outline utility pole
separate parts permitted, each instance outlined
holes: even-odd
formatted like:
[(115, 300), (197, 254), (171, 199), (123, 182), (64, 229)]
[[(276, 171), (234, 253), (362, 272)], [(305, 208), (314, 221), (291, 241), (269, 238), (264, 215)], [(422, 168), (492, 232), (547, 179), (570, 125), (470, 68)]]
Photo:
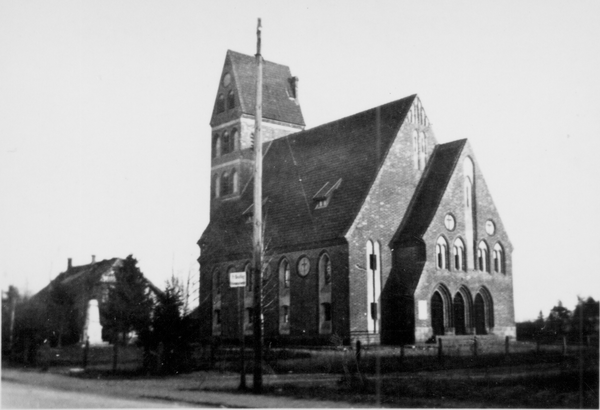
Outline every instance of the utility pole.
[(256, 394), (260, 394), (262, 390), (262, 348), (263, 343), (262, 336), (262, 260), (263, 247), (262, 228), (263, 223), (262, 218), (262, 138), (261, 134), (262, 118), (262, 92), (263, 60), (261, 54), (261, 20), (259, 17), (257, 29), (257, 52), (256, 56), (257, 74), (256, 104), (255, 119), (254, 146), (255, 161), (254, 162), (254, 201), (253, 224), (253, 258), (254, 292), (254, 319), (253, 323), (254, 349), (253, 392)]

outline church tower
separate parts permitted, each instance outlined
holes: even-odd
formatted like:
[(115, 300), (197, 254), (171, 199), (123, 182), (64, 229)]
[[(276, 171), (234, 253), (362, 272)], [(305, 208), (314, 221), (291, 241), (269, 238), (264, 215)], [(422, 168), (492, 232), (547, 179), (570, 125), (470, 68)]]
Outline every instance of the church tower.
[[(252, 150), (255, 121), (256, 86), (256, 68), (255, 57), (242, 54), (228, 50), (221, 76), (210, 125), (212, 129), (211, 180), (211, 214), (223, 201), (237, 200), (252, 176), (253, 166), (253, 154)], [(262, 136), (264, 143), (303, 130), (305, 126), (298, 98), (298, 77), (292, 77), (289, 67), (265, 61), (263, 68), (263, 103)]]

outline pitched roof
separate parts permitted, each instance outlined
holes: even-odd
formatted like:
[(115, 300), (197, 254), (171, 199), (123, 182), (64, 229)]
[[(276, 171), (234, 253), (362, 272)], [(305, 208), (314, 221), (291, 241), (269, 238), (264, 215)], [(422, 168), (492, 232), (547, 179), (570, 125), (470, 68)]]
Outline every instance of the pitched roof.
[(112, 258), (97, 262), (79, 266), (74, 266), (61, 273), (48, 285), (31, 298), (36, 298), (43, 297), (49, 290), (52, 285), (58, 284), (62, 284), (74, 287), (82, 281), (86, 279), (95, 280), (99, 280), (102, 275), (103, 274), (111, 270), (113, 266), (123, 259), (117, 258)]
[[(381, 165), (405, 118), (415, 98), (414, 95), (309, 130), (300, 132), (266, 143), (263, 165), (263, 196), (268, 199), (264, 207), (266, 225), (264, 238), (265, 248), (282, 250), (312, 243), (345, 243), (344, 235), (351, 225), (361, 207)], [(253, 188), (251, 182), (243, 191), (239, 200), (221, 200), (199, 242), (202, 247), (202, 258), (212, 255), (221, 260), (249, 257), (251, 253), (251, 224), (244, 223), (242, 214), (252, 203)], [(332, 198), (327, 207), (315, 209), (314, 195), (328, 182), (330, 187), (340, 179), (342, 184), (332, 194)]]
[[(290, 81), (292, 77), (290, 67), (266, 61), (263, 65), (263, 117), (269, 119), (305, 126), (300, 106), (294, 96)], [(256, 93), (256, 61), (255, 57), (228, 50), (227, 56), (230, 60), (240, 103), (241, 113), (255, 115)]]
[[(35, 295), (34, 298), (42, 297), (44, 295), (50, 290), (51, 286), (58, 284), (65, 285), (75, 290), (84, 280), (88, 280), (92, 283), (98, 282), (104, 274), (110, 272), (113, 267), (121, 266), (123, 259), (119, 258), (113, 258), (79, 266), (73, 266), (60, 274), (48, 285)], [(149, 287), (155, 294), (159, 295), (163, 294), (162, 290), (155, 286), (151, 281), (144, 277)]]
[(391, 243), (400, 243), (411, 242), (423, 236), (430, 224), (438, 208), (444, 193), (456, 166), (463, 148), (467, 142), (466, 138), (448, 143), (437, 145), (434, 151), (411, 203)]

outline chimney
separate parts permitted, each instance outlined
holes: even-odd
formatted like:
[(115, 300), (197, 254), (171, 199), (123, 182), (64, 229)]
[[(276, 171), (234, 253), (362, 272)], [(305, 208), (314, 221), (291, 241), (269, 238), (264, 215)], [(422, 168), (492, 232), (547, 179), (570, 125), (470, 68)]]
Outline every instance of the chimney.
[(67, 270), (70, 270), (72, 267), (72, 258), (68, 258), (68, 266)]
[(293, 78), (292, 76), (289, 80), (291, 86), (293, 97), (294, 99), (298, 100), (299, 98), (299, 88), (298, 84), (299, 82), (299, 78), (295, 76)]
[(92, 264), (94, 264), (95, 263), (96, 255), (92, 255)]

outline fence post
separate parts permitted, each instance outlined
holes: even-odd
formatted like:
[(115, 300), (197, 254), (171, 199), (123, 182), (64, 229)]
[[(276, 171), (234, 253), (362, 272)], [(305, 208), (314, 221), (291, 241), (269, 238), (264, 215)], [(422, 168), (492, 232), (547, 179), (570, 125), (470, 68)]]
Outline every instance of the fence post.
[(438, 360), (441, 364), (443, 361), (443, 343), (442, 338), (439, 338), (438, 336)]
[(505, 355), (509, 356), (509, 336), (506, 336), (505, 339)]
[(356, 343), (356, 360), (358, 365), (360, 365), (361, 357), (361, 351), (362, 349), (360, 340), (357, 340)]
[(474, 356), (477, 356), (478, 354), (478, 341), (476, 336), (474, 336), (473, 341), (473, 352)]
[(563, 335), (562, 340), (562, 355), (565, 356), (567, 355), (567, 341), (566, 336)]

